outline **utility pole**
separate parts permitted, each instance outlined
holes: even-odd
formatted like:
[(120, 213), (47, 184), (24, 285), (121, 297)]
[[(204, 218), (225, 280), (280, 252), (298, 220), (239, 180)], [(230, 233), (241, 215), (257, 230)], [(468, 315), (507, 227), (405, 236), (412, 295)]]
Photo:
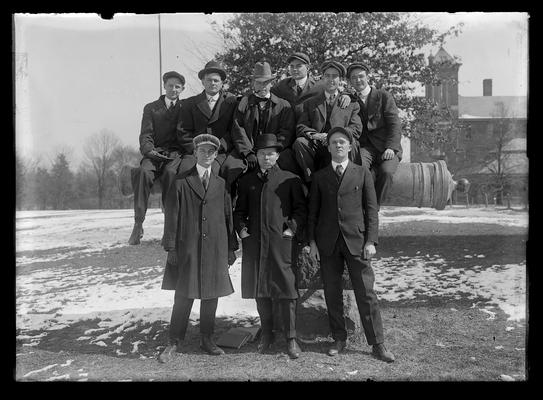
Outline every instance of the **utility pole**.
[(162, 95), (162, 65), (161, 44), (161, 23), (160, 12), (158, 15), (158, 39), (159, 47), (158, 45), (159, 55), (159, 96)]

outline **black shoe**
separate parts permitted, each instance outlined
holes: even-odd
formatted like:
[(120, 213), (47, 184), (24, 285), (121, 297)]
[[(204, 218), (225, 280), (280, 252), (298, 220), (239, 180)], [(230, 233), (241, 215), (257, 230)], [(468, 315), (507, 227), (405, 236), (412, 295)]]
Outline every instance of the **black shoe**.
[(382, 361), (384, 361), (390, 363), (395, 361), (395, 357), (394, 356), (391, 352), (387, 350), (384, 344), (377, 344), (372, 346), (372, 353), (374, 357)]
[(159, 363), (167, 363), (172, 360), (174, 356), (177, 351), (177, 344), (173, 343), (174, 344), (169, 344), (161, 353), (158, 358)]
[(289, 338), (287, 342), (287, 353), (291, 359), (297, 359), (302, 351), (300, 347), (297, 342), (296, 338)]
[(269, 351), (270, 347), (274, 342), (274, 337), (273, 333), (269, 334), (265, 334), (263, 333), (261, 337), (260, 341), (257, 347), (258, 352), (262, 354), (268, 351)]
[(338, 355), (341, 351), (342, 353), (346, 347), (346, 341), (340, 340), (335, 340), (334, 342), (329, 349), (327, 354), (330, 356), (334, 356)]
[(142, 227), (142, 223), (140, 223), (136, 222), (134, 225), (133, 230), (130, 237), (128, 241), (129, 245), (136, 245), (140, 244), (140, 240), (143, 236), (144, 231)]
[(211, 337), (211, 335), (202, 335), (201, 338), (200, 344), (200, 348), (210, 355), (222, 355), (226, 353), (214, 343)]

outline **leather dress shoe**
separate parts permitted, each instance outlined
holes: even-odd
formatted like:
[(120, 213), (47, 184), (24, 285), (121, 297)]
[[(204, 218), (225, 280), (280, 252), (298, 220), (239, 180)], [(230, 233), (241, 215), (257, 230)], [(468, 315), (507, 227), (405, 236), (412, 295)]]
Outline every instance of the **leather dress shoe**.
[(226, 353), (214, 343), (210, 335), (202, 335), (201, 338), (200, 344), (200, 348), (210, 355), (222, 355)]
[(260, 341), (257, 347), (258, 352), (262, 354), (266, 352), (270, 349), (271, 344), (274, 343), (274, 337), (273, 333), (271, 334), (262, 334)]
[(140, 244), (140, 240), (143, 236), (144, 231), (141, 223), (136, 222), (134, 225), (131, 235), (128, 241), (129, 245), (136, 245)]
[(296, 359), (300, 356), (300, 352), (302, 351), (295, 338), (290, 338), (289, 340), (288, 338), (287, 348), (287, 352), (290, 358), (292, 359)]
[(341, 352), (346, 348), (346, 341), (340, 340), (335, 340), (333, 344), (331, 346), (328, 351), (328, 355), (331, 356), (335, 356)]
[(394, 356), (391, 352), (387, 350), (384, 344), (377, 344), (372, 346), (372, 353), (374, 357), (382, 361), (388, 362), (392, 362), (396, 361)]
[(173, 343), (174, 344), (169, 344), (161, 353), (158, 358), (159, 363), (166, 363), (172, 360), (174, 356), (177, 351), (177, 344)]

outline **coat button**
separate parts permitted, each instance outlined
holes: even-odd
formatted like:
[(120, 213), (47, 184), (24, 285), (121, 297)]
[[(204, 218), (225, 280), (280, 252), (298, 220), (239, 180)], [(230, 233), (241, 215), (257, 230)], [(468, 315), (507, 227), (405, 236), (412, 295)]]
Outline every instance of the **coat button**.
[(203, 200), (202, 204), (203, 202), (204, 206), (206, 204), (206, 200)]
[(205, 217), (203, 217), (202, 220), (205, 221), (208, 219)]
[(203, 238), (206, 239), (206, 237), (207, 237), (205, 233), (203, 233)]

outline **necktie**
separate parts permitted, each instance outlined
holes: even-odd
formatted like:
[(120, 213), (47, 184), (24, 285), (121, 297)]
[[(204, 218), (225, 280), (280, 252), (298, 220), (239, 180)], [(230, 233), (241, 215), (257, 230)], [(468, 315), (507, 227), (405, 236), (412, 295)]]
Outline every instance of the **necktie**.
[(339, 179), (341, 179), (343, 172), (343, 168), (341, 164), (338, 164), (335, 169), (335, 171)]
[(205, 189), (207, 192), (209, 180), (208, 170), (205, 170), (204, 174), (202, 178), (202, 182)]
[(334, 101), (335, 99), (335, 95), (331, 95), (329, 98), (328, 104), (329, 106), (333, 106)]
[(262, 172), (262, 176), (264, 181), (266, 181), (268, 176), (268, 170), (266, 170)]
[(302, 93), (302, 89), (303, 90), (301, 86), (297, 85), (296, 92), (297, 90), (297, 94), (298, 96)]

